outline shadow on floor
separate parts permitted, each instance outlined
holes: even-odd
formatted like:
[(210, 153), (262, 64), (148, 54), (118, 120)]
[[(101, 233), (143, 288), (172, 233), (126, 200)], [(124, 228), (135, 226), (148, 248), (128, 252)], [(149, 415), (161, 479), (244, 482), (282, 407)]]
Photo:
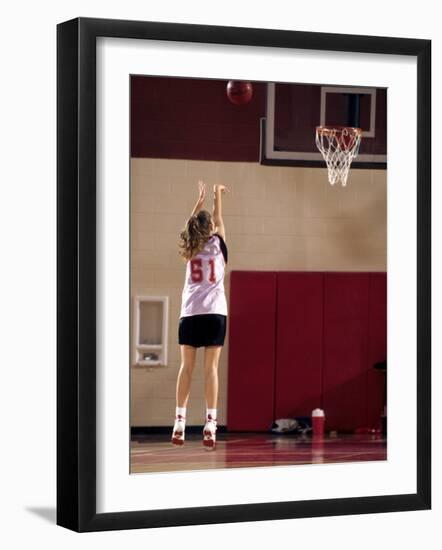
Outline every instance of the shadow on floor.
[(35, 507), (26, 507), (27, 511), (53, 524), (57, 523), (56, 522), (56, 507), (39, 507), (33, 506)]

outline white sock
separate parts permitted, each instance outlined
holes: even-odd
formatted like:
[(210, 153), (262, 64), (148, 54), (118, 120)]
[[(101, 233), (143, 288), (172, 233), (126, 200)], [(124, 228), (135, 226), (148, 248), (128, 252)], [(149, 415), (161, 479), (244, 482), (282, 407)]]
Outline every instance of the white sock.
[(182, 416), (184, 421), (186, 417), (186, 407), (176, 407), (176, 418), (178, 418), (178, 415)]
[(211, 418), (216, 424), (217, 416), (217, 409), (213, 409), (207, 408), (206, 411), (206, 421), (209, 417), (209, 414)]

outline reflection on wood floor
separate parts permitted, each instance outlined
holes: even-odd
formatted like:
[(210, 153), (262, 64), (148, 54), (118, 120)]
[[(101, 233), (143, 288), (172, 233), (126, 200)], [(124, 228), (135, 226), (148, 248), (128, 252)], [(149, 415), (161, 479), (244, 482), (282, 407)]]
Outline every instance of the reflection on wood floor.
[(133, 436), (131, 446), (131, 473), (143, 473), (249, 467), (352, 462), (387, 460), (386, 438), (379, 435), (340, 435), (315, 439), (309, 436), (281, 435), (257, 433), (222, 433), (217, 436), (216, 451), (206, 451), (202, 445), (202, 436), (195, 434), (187, 434), (184, 447), (176, 447), (171, 444), (169, 434)]

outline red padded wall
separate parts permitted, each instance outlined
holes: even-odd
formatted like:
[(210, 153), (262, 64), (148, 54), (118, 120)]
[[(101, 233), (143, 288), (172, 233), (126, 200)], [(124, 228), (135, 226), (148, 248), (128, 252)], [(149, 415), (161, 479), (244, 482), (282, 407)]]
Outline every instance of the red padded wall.
[(297, 416), (309, 416), (314, 408), (321, 406), (322, 335), (323, 327), (323, 277), (321, 273), (285, 272), (278, 272), (277, 277), (277, 332), (276, 355), (275, 392), (275, 418), (289, 418)]
[(323, 407), (325, 411), (327, 429), (351, 430), (367, 425), (366, 369), (368, 345), (369, 275), (365, 273), (325, 273), (324, 278), (324, 318)]
[(384, 402), (384, 394), (385, 374), (373, 368), (374, 364), (386, 360), (387, 356), (387, 280), (386, 273), (370, 273), (369, 303), (370, 302), (368, 331), (369, 337), (369, 343), (367, 367), (367, 421), (369, 426), (378, 426), (380, 419), (380, 415), (382, 414)]
[(276, 274), (271, 272), (245, 271), (232, 271), (230, 277), (229, 345), (228, 364), (228, 405), (227, 426), (230, 431), (268, 431), (273, 421), (274, 395), (275, 334), (276, 296)]
[(250, 272), (232, 271), (230, 289), (227, 428), (232, 431), (268, 431), (272, 421), (278, 418), (308, 415), (317, 405), (325, 409), (327, 430), (351, 431), (359, 427), (371, 427), (379, 425), (384, 397), (384, 375), (373, 368), (373, 364), (386, 359), (387, 290), (385, 273), (356, 273)]

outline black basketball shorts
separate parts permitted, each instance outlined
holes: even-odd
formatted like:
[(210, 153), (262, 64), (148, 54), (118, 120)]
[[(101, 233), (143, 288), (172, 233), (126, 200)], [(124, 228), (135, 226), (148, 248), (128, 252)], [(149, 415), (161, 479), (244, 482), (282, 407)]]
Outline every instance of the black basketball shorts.
[(187, 345), (195, 347), (218, 346), (223, 346), (226, 334), (227, 316), (219, 314), (201, 314), (197, 315), (181, 317), (179, 321), (178, 337), (180, 345)]

